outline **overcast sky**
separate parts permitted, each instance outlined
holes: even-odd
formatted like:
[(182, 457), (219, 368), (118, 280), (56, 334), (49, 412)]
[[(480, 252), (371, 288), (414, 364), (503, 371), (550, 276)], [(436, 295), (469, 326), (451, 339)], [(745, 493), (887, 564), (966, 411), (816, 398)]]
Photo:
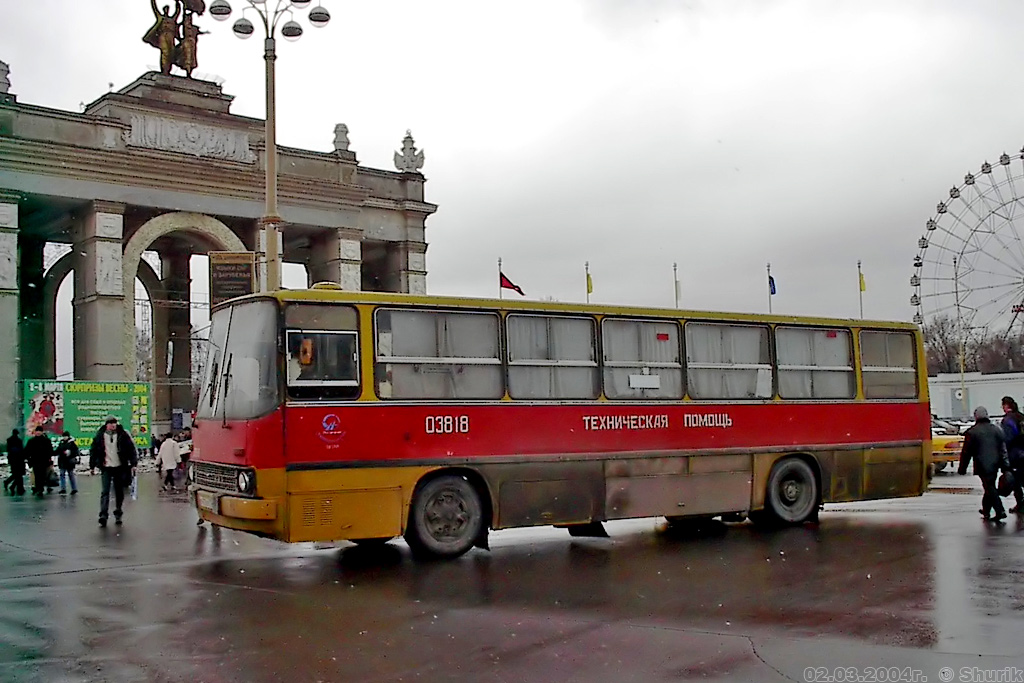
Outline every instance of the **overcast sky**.
[[(767, 311), (765, 263), (770, 261), (778, 287), (774, 312), (855, 317), (858, 313), (857, 260), (862, 259), (868, 289), (863, 302), (867, 317), (909, 320), (912, 264), (926, 220), (964, 174), (1023, 145), (1024, 4), (1016, 0), (932, 1), (724, 0), (323, 0), (333, 21), (278, 49), (279, 142), (285, 145), (329, 151), (336, 122), (348, 123), (352, 147), (363, 165), (389, 169), (407, 127), (426, 154), (427, 199), (441, 207), (427, 222), (429, 293), (496, 296), (496, 258), (529, 298), (585, 299), (584, 261), (590, 261), (595, 302), (672, 306), (672, 263), (678, 261), (684, 308)], [(153, 19), (147, 0), (5, 2), (0, 10), (0, 60), (10, 63), (12, 88), (22, 102), (77, 110), (110, 88), (121, 88), (158, 63), (158, 52), (140, 40)], [(203, 16), (197, 77), (221, 81), (238, 115), (264, 116), (261, 41), (234, 39), (229, 26)]]

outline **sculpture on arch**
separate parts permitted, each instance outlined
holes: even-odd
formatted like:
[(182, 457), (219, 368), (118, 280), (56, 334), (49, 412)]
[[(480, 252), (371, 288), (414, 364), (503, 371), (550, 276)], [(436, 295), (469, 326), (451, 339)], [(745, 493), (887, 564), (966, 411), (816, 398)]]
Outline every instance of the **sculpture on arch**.
[(206, 33), (194, 24), (194, 15), (202, 15), (205, 11), (205, 0), (174, 0), (174, 10), (173, 14), (169, 5), (164, 5), (162, 11), (158, 8), (156, 0), (149, 0), (156, 21), (143, 37), (143, 41), (160, 50), (160, 69), (163, 74), (170, 75), (172, 66), (177, 66), (186, 72), (186, 76), (190, 79), (193, 70), (197, 67), (197, 51), (199, 35)]

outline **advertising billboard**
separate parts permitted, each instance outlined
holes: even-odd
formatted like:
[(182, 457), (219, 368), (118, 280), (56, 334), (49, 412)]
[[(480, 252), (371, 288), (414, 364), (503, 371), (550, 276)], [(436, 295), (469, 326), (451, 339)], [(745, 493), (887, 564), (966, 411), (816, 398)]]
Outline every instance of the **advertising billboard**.
[(23, 384), (23, 408), (25, 435), (30, 436), (39, 425), (51, 438), (58, 439), (64, 430), (70, 433), (79, 447), (88, 448), (94, 436), (110, 415), (114, 415), (139, 447), (148, 447), (150, 443), (150, 384), (142, 382), (117, 382), (25, 380)]

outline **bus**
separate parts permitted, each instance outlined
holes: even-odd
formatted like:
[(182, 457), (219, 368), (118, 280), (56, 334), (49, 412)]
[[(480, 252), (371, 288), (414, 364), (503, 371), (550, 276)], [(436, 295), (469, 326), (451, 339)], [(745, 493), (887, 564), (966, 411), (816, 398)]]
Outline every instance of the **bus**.
[(476, 546), (486, 548), (490, 530), (552, 524), (582, 536), (609, 520), (665, 516), (671, 523), (711, 517), (790, 525), (815, 520), (823, 504), (922, 495), (930, 478), (931, 436), (925, 360), (920, 329), (907, 323), (341, 291), (335, 284), (235, 298), (214, 308), (189, 470), (190, 494), (202, 521), (285, 541), (383, 543), (402, 535), (417, 557), (456, 557)]

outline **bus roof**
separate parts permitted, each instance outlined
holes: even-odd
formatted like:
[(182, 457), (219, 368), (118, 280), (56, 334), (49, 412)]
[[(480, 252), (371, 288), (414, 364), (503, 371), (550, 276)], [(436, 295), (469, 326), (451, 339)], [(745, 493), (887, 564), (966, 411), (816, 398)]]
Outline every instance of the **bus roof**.
[(423, 305), (453, 308), (478, 308), (512, 311), (543, 311), (565, 313), (582, 313), (596, 315), (616, 315), (638, 317), (653, 316), (683, 319), (722, 320), (784, 324), (793, 323), (850, 327), (878, 327), (913, 330), (919, 327), (913, 322), (891, 321), (715, 311), (565, 302), (538, 301), (523, 299), (497, 299), (405, 294), (389, 292), (355, 292), (314, 285), (312, 289), (296, 290), (281, 290), (238, 297), (213, 307), (214, 312), (225, 307), (263, 298), (272, 298), (282, 302), (303, 302)]

